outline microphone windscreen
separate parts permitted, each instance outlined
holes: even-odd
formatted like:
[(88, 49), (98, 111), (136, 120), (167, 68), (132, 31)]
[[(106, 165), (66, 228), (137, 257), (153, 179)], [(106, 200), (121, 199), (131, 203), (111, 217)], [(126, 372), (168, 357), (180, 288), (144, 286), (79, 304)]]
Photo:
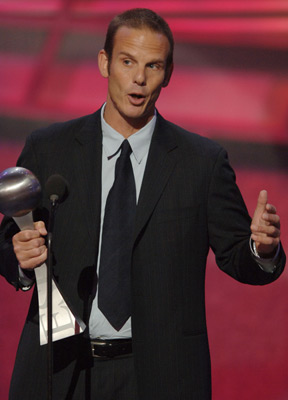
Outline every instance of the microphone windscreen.
[(63, 201), (67, 197), (69, 190), (69, 185), (67, 181), (60, 175), (59, 174), (55, 174), (50, 176), (46, 182), (45, 186), (45, 190), (49, 198), (51, 199), (51, 197), (56, 197), (58, 201), (59, 202)]

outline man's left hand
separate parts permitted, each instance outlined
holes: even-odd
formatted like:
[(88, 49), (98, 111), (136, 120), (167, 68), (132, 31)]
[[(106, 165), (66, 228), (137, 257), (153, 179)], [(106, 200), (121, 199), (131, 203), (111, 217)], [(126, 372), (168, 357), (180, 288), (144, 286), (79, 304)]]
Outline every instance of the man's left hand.
[(273, 257), (280, 241), (280, 217), (276, 213), (276, 207), (272, 205), (267, 202), (268, 195), (266, 190), (262, 190), (259, 194), (257, 205), (255, 210), (251, 225), (251, 239), (255, 242), (257, 251), (260, 257)]

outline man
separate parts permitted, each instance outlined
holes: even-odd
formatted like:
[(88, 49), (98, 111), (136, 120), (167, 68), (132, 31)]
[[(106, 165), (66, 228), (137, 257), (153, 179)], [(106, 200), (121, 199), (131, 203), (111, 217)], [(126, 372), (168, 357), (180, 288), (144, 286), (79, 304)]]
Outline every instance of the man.
[[(162, 88), (168, 85), (173, 69), (173, 37), (165, 21), (149, 9), (134, 9), (126, 12), (115, 18), (109, 26), (104, 49), (99, 52), (99, 69), (103, 77), (108, 79), (107, 103), (95, 114), (53, 126), (30, 135), (18, 163), (33, 171), (43, 186), (50, 175), (58, 172), (70, 182), (70, 192), (67, 199), (59, 208), (54, 229), (54, 276), (63, 295), (88, 326), (86, 333), (54, 342), (54, 399), (207, 400), (211, 398), (210, 363), (205, 317), (204, 290), (205, 268), (209, 247), (213, 248), (219, 268), (241, 282), (257, 285), (267, 284), (278, 278), (284, 268), (285, 256), (280, 243), (280, 222), (274, 206), (267, 203), (267, 192), (260, 192), (252, 223), (235, 182), (234, 174), (228, 163), (225, 151), (216, 143), (186, 131), (163, 119), (155, 110), (155, 104)], [(1, 248), (1, 270), (6, 279), (18, 287), (24, 285), (23, 272), (33, 283), (33, 271), (47, 259), (45, 242), (48, 200), (43, 199), (43, 204), (34, 212), (35, 230), (19, 232), (11, 219), (5, 219), (2, 225)], [(45, 399), (45, 346), (39, 346), (37, 295), (35, 291), (19, 346), (10, 391), (10, 399)], [(107, 225), (106, 217), (110, 212), (110, 195), (119, 175), (115, 170), (125, 148), (132, 152), (123, 168), (128, 173), (132, 165), (134, 188), (137, 204), (135, 215), (133, 204), (121, 207), (132, 211), (132, 224), (127, 229), (129, 216), (117, 226), (117, 214), (112, 217), (112, 225)], [(117, 264), (118, 243), (106, 247), (107, 234), (112, 236), (120, 228), (121, 250), (127, 244), (128, 251), (120, 264), (128, 264), (125, 280), (113, 287), (113, 293), (105, 297), (105, 277), (109, 292), (115, 278), (109, 274)], [(117, 289), (127, 285), (129, 295), (124, 302), (124, 318), (116, 323), (107, 310)], [(103, 266), (104, 253), (110, 253), (113, 261), (107, 271)], [(101, 348), (108, 349), (105, 357), (101, 352)], [(119, 299), (119, 313), (123, 304)], [(129, 197), (125, 188), (124, 197)]]

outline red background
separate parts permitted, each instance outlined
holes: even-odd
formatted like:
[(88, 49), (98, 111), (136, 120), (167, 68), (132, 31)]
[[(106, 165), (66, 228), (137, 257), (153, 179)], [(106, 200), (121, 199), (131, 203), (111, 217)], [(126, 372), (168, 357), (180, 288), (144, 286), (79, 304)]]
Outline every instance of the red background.
[[(288, 214), (287, 208), (288, 144), (288, 2), (284, 0), (275, 1), (263, 0), (142, 1), (46, 0), (1, 0), (0, 5), (0, 170), (14, 166), (28, 132), (54, 121), (76, 117), (96, 110), (105, 100), (106, 82), (100, 76), (97, 69), (97, 53), (103, 45), (107, 23), (116, 14), (130, 7), (149, 7), (163, 15), (169, 23), (175, 35), (175, 71), (170, 84), (162, 93), (157, 107), (163, 116), (188, 129), (212, 138), (225, 146), (230, 154), (231, 163), (236, 170), (238, 183), (250, 212), (254, 209), (259, 190), (267, 188), (270, 201), (276, 205), (282, 220), (282, 241), (287, 250)], [(266, 287), (251, 287), (239, 284), (217, 269), (212, 253), (208, 260), (206, 289), (207, 315), (212, 361), (213, 400), (288, 400), (288, 382), (287, 363), (288, 351), (287, 336), (288, 324), (287, 271), (276, 282)], [(17, 346), (31, 294), (17, 292), (1, 278), (0, 286), (0, 398), (4, 400), (8, 397), (8, 389)]]

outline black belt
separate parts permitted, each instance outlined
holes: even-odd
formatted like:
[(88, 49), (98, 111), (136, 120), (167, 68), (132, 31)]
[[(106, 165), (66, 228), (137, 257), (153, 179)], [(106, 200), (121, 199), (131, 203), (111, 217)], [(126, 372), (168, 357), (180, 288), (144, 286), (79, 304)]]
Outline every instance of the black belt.
[(93, 339), (91, 341), (92, 357), (100, 359), (108, 359), (117, 357), (121, 357), (132, 353), (132, 339), (119, 339), (109, 340)]

